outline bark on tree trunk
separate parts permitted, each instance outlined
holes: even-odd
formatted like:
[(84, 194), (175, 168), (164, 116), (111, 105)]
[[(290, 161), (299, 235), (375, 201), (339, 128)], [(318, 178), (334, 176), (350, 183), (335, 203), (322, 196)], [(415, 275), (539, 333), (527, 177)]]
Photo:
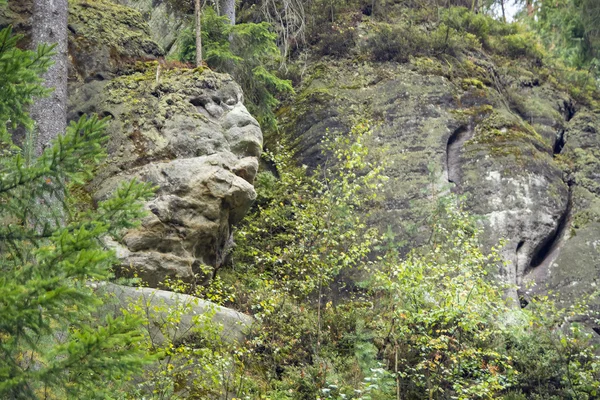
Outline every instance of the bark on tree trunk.
[(196, 43), (196, 66), (201, 66), (202, 62), (202, 49), (201, 26), (201, 17), (202, 13), (201, 6), (201, 0), (195, 0), (195, 19), (196, 27), (195, 25)]
[(527, 0), (526, 3), (527, 12), (529, 17), (533, 16), (534, 12), (534, 9), (533, 0)]
[(235, 20), (236, 16), (235, 9), (235, 0), (220, 0), (219, 3), (219, 12), (221, 16), (227, 16), (229, 20), (231, 25), (235, 25)]
[(50, 141), (65, 131), (67, 123), (66, 114), (67, 103), (68, 51), (68, 31), (67, 27), (68, 9), (68, 0), (34, 0), (33, 5), (32, 43), (34, 48), (43, 43), (50, 44), (56, 43), (55, 54), (53, 58), (54, 63), (43, 77), (45, 86), (55, 88), (49, 97), (37, 100), (31, 108), (30, 113), (36, 124), (35, 140), (33, 144), (35, 155), (39, 156)]
[(502, 12), (503, 22), (505, 23), (507, 22), (506, 17), (505, 7), (504, 0), (500, 0), (500, 3)]

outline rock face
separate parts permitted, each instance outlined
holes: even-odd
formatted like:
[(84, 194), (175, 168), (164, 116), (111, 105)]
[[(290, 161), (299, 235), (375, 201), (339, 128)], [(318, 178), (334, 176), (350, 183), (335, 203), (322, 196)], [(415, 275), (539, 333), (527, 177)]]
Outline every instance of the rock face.
[[(105, 80), (128, 71), (131, 63), (137, 60), (153, 60), (163, 55), (163, 50), (150, 36), (150, 30), (141, 14), (132, 8), (122, 6), (108, 0), (70, 0), (68, 21), (69, 37), (69, 81), (73, 87), (92, 80)], [(23, 45), (29, 46), (28, 35), (31, 29), (31, 20), (32, 0), (10, 1), (7, 7), (0, 7), (0, 28), (12, 24), (16, 32), (26, 35)]]
[[(282, 110), (285, 127), (298, 142), (297, 152), (302, 161), (313, 166), (320, 162), (319, 140), (325, 130), (347, 131), (354, 117), (369, 118), (377, 123), (371, 147), (389, 163), (385, 207), (373, 221), (384, 228), (388, 226), (408, 242), (407, 248), (419, 244), (428, 234), (423, 220), (426, 210), (431, 208), (432, 198), (451, 191), (466, 196), (466, 205), (474, 213), (483, 217), (486, 243), (490, 246), (497, 245), (501, 239), (506, 241), (502, 251), (506, 264), (500, 272), (505, 281), (513, 285), (511, 296), (517, 298), (517, 288), (523, 284), (526, 275), (548, 261), (549, 251), (562, 232), (570, 205), (570, 190), (562, 167), (555, 157), (572, 112), (570, 99), (548, 83), (526, 84), (513, 76), (514, 72), (504, 71), (490, 63), (469, 61), (469, 66), (479, 74), (477, 79), (455, 80), (421, 67), (434, 61), (428, 59), (416, 60), (409, 64), (363, 62), (351, 64), (347, 61), (316, 64), (291, 107)], [(484, 80), (490, 70), (501, 80), (501, 87), (510, 89), (510, 99), (492, 80)]]
[(153, 60), (163, 55), (163, 50), (150, 36), (150, 31), (145, 21), (140, 13), (128, 7), (118, 5), (108, 0), (69, 0), (69, 26), (70, 34), (69, 52), (71, 60), (70, 81), (79, 83), (94, 80), (105, 80), (128, 71), (128, 67), (132, 62), (142, 60)]
[[(565, 145), (561, 155), (572, 189), (570, 212), (564, 222), (562, 230), (557, 238), (557, 243), (551, 251), (551, 257), (541, 270), (529, 277), (538, 284), (529, 292), (534, 293), (550, 290), (560, 293), (562, 300), (569, 304), (579, 300), (597, 290), (600, 283), (600, 165), (600, 136), (600, 115), (584, 110), (579, 110), (568, 123), (565, 129)], [(593, 303), (599, 306), (597, 299)]]
[(109, 129), (109, 158), (90, 186), (96, 200), (105, 199), (121, 182), (135, 178), (157, 186), (155, 198), (145, 205), (149, 212), (139, 229), (127, 232), (120, 243), (113, 243), (122, 262), (121, 274), (130, 275), (135, 272), (153, 287), (158, 287), (167, 276), (176, 276), (190, 282), (210, 277), (223, 263), (232, 244), (231, 225), (239, 222), (255, 199), (253, 184), (262, 147), (262, 135), (259, 125), (242, 104), (242, 91), (228, 76), (201, 69), (165, 71), (160, 78), (160, 84), (156, 82), (156, 64), (139, 65), (140, 71), (134, 74), (82, 87), (72, 97), (72, 118), (82, 113), (96, 112), (113, 117)]
[(179, 12), (175, 9), (169, 8), (165, 0), (115, 0), (113, 2), (130, 7), (139, 11), (147, 22), (150, 28), (152, 39), (158, 43), (165, 51), (169, 55), (177, 54), (179, 48), (177, 39), (179, 34), (186, 26), (186, 22), (190, 22), (189, 16)]
[[(201, 69), (192, 70), (163, 68), (162, 74), (157, 74), (158, 63), (151, 61), (163, 55), (161, 47), (151, 39), (151, 31), (140, 11), (108, 0), (69, 0), (69, 120), (77, 119), (84, 114), (98, 113), (101, 117), (112, 117), (108, 130), (108, 158), (89, 187), (95, 201), (106, 198), (122, 182), (133, 178), (152, 183), (156, 188), (156, 197), (146, 204), (148, 215), (139, 229), (126, 232), (118, 243), (110, 241), (123, 263), (118, 273), (129, 276), (136, 273), (152, 286), (159, 287), (167, 276), (181, 278), (191, 283), (212, 276), (225, 260), (232, 245), (231, 226), (240, 221), (255, 198), (253, 183), (262, 149), (262, 133), (257, 122), (244, 107), (241, 88), (228, 76)], [(24, 46), (31, 27), (31, 0), (23, 0), (0, 8), (0, 27), (13, 24), (16, 30), (25, 35)]]

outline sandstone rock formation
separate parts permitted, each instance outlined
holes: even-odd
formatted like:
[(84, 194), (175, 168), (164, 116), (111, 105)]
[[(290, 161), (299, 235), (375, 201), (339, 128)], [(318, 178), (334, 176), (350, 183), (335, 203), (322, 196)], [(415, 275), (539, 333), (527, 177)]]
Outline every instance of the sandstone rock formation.
[(91, 86), (84, 86), (72, 95), (72, 119), (80, 114), (94, 112), (112, 117), (109, 129), (108, 159), (90, 186), (96, 200), (105, 199), (121, 182), (135, 178), (157, 186), (156, 197), (145, 206), (149, 211), (140, 228), (126, 233), (119, 244), (113, 243), (122, 262), (121, 274), (128, 275), (136, 273), (153, 287), (158, 287), (167, 276), (176, 276), (190, 282), (211, 277), (224, 261), (232, 244), (231, 226), (241, 220), (256, 196), (252, 183), (258, 168), (258, 158), (262, 150), (262, 135), (259, 125), (242, 104), (242, 91), (228, 76), (201, 69), (165, 71), (157, 84), (156, 79), (156, 64), (139, 65), (140, 72)]
[[(150, 30), (141, 14), (135, 10), (107, 0), (70, 0), (68, 24), (69, 34), (69, 80), (72, 86), (78, 86), (83, 82), (109, 79), (126, 71), (131, 63), (137, 60), (152, 60), (163, 55), (163, 51), (159, 45), (151, 39)], [(0, 7), (0, 28), (12, 24), (16, 32), (26, 35), (23, 45), (28, 46), (27, 36), (30, 31), (32, 0), (9, 1), (8, 7)]]
[[(97, 113), (104, 117), (112, 117), (109, 126), (108, 158), (89, 187), (95, 201), (105, 198), (122, 182), (134, 178), (152, 183), (156, 188), (156, 197), (145, 205), (149, 212), (141, 227), (126, 233), (118, 243), (110, 241), (122, 260), (122, 268), (116, 273), (129, 276), (136, 273), (152, 286), (159, 287), (167, 276), (178, 277), (192, 283), (212, 276), (225, 260), (232, 245), (231, 226), (240, 221), (256, 196), (253, 186), (262, 147), (262, 133), (257, 122), (244, 107), (241, 88), (228, 76), (201, 69), (191, 70), (166, 69), (157, 77), (158, 64), (151, 61), (163, 55), (161, 47), (151, 39), (151, 32), (141, 13), (132, 8), (106, 0), (71, 0), (69, 4), (69, 120), (77, 119), (83, 114)], [(19, 32), (27, 35), (30, 28), (31, 0), (25, 0), (0, 8), (0, 27), (12, 23)]]
[[(164, 331), (160, 327), (166, 328), (170, 340), (176, 343), (182, 343), (193, 338), (194, 330), (190, 329), (195, 324), (194, 319), (201, 315), (212, 314), (211, 321), (219, 327), (221, 339), (227, 342), (241, 342), (253, 321), (251, 317), (227, 308), (219, 306), (192, 296), (183, 294), (149, 288), (135, 288), (107, 283), (96, 284), (96, 291), (114, 297), (115, 302), (107, 301), (107, 311), (118, 313), (122, 307), (127, 308), (134, 303), (143, 309), (158, 310), (149, 313), (150, 322), (147, 326), (152, 343), (157, 346), (161, 346), (165, 342)], [(164, 323), (169, 317), (169, 312), (181, 313), (177, 324), (170, 326)]]
[[(293, 107), (282, 109), (285, 126), (298, 141), (298, 154), (305, 163), (316, 166), (320, 161), (319, 141), (325, 129), (347, 131), (353, 118), (366, 117), (377, 123), (372, 145), (389, 163), (385, 208), (373, 221), (385, 227), (389, 226), (413, 247), (427, 237), (424, 211), (432, 205), (432, 198), (449, 192), (465, 195), (468, 208), (481, 217), (488, 247), (505, 240), (502, 253), (507, 263), (500, 273), (513, 287), (510, 295), (516, 299), (518, 286), (524, 288), (525, 275), (549, 263), (548, 257), (555, 256), (556, 240), (562, 236), (570, 208), (570, 192), (568, 175), (557, 157), (564, 145), (565, 130), (574, 113), (572, 102), (563, 92), (549, 84), (525, 82), (516, 74), (480, 60), (469, 61), (469, 66), (479, 73), (480, 79), (451, 79), (423, 68), (420, 59), (411, 64), (356, 62), (350, 66), (347, 61), (315, 64)], [(491, 75), (497, 80), (484, 80)]]
[(177, 38), (179, 34), (185, 27), (186, 17), (182, 11), (169, 7), (166, 1), (162, 0), (114, 0), (114, 2), (123, 5), (133, 8), (140, 12), (150, 27), (151, 38), (158, 43), (168, 55), (175, 55), (179, 49)]

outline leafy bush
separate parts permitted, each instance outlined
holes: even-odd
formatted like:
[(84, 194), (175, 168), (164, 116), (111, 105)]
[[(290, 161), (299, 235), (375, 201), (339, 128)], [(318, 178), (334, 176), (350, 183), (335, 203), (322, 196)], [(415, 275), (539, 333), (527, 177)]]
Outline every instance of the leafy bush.
[(313, 398), (326, 383), (326, 379), (335, 368), (331, 359), (353, 357), (354, 342), (347, 335), (362, 313), (361, 308), (348, 310), (343, 318), (331, 302), (336, 290), (343, 290), (342, 277), (369, 264), (368, 255), (377, 239), (376, 230), (367, 227), (362, 213), (374, 199), (383, 180), (382, 167), (367, 161), (368, 149), (366, 143), (369, 131), (368, 125), (359, 122), (348, 136), (328, 133), (323, 140), (328, 160), (326, 165), (309, 175), (306, 168), (295, 165), (289, 153), (268, 154), (278, 168), (278, 180), (269, 172), (261, 173), (257, 181), (259, 200), (258, 206), (236, 233), (236, 248), (233, 258), (237, 291), (236, 296), (237, 308), (250, 310), (263, 326), (251, 342), (254, 368), (262, 371), (272, 390), (295, 393), (290, 398)]
[(432, 56), (437, 57), (445, 55), (457, 56), (466, 49), (480, 47), (479, 41), (472, 34), (460, 31), (445, 23), (440, 23), (428, 31), (421, 26), (398, 24), (386, 24), (380, 23), (373, 26), (365, 44), (365, 50), (377, 61), (388, 61), (407, 62), (411, 57), (426, 56)]
[(416, 54), (424, 48), (425, 44), (425, 39), (418, 27), (400, 26), (396, 26), (388, 24), (379, 24), (372, 27), (371, 35), (368, 37), (366, 45), (368, 50), (376, 61), (390, 61), (407, 62), (410, 56)]
[(324, 31), (319, 33), (318, 37), (318, 41), (316, 45), (317, 51), (320, 55), (328, 55), (336, 57), (341, 57), (348, 56), (355, 45), (355, 28), (351, 24), (339, 23), (334, 23), (324, 27)]
[(477, 238), (479, 231), (471, 218), (448, 198), (441, 203), (433, 222), (433, 233), (429, 245), (413, 251), (400, 263), (388, 262), (376, 276), (376, 286), (382, 291), (380, 304), (384, 307), (378, 309), (376, 323), (382, 343), (382, 352), (390, 361), (400, 389), (404, 393), (410, 393), (409, 398), (489, 398), (511, 385), (515, 374), (510, 357), (496, 348), (504, 330), (501, 322), (508, 309), (502, 297), (502, 290), (487, 276), (501, 260), (496, 249), (484, 255)]

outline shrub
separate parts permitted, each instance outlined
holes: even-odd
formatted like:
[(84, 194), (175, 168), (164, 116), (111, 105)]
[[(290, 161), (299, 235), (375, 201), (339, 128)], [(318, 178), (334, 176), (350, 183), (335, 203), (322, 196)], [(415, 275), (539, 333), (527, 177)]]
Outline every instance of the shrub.
[(334, 23), (325, 27), (323, 32), (318, 35), (318, 40), (316, 46), (317, 52), (323, 56), (328, 55), (336, 57), (341, 57), (348, 56), (355, 45), (355, 28), (351, 25), (340, 23)]

